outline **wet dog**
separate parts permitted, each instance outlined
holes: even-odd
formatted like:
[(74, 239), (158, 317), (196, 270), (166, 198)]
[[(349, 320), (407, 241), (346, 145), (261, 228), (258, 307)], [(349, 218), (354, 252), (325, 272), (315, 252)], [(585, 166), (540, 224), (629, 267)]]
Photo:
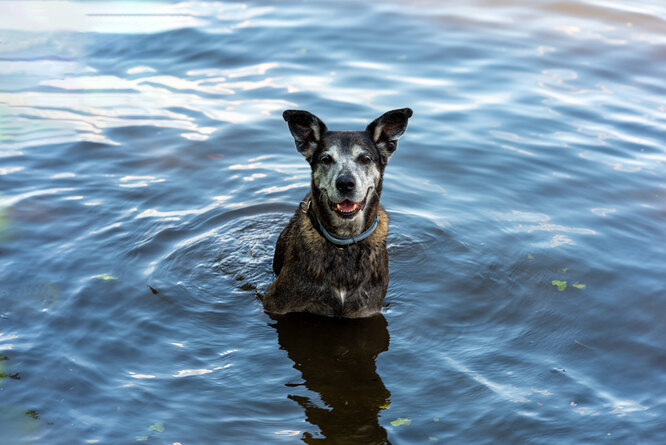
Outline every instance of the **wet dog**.
[(380, 312), (388, 284), (388, 256), (386, 248), (388, 217), (380, 202), (384, 170), (390, 157), (396, 150), (399, 137), (405, 132), (412, 110), (405, 108), (387, 112), (369, 124), (364, 131), (329, 131), (321, 119), (306, 111), (289, 109), (283, 113), (298, 150), (311, 165), (311, 189), (277, 240), (272, 268), (278, 277), (268, 287), (263, 298), (264, 310), (272, 313), (307, 312), (329, 316), (364, 317)]

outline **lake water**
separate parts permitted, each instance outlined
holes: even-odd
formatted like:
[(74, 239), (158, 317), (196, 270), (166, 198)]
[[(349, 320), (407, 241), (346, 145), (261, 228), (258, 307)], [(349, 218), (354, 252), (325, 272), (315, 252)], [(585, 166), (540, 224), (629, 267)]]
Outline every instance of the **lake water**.
[[(614, 0), (559, 1), (475, 0), (469, 2), (399, 1), (315, 1), (245, 2), (0, 2), (0, 428), (3, 444), (256, 444), (260, 443), (413, 444), (431, 443), (516, 444), (591, 443), (662, 444), (666, 435), (666, 6), (660, 0), (629, 2)], [(289, 107), (311, 110), (333, 129), (360, 129), (387, 110), (409, 106), (415, 113), (387, 169), (382, 200), (391, 218), (388, 242), (391, 279), (382, 316), (358, 321), (300, 316), (270, 318), (257, 298), (274, 278), (271, 266), (275, 240), (309, 187), (309, 168), (294, 146), (281, 112)]]

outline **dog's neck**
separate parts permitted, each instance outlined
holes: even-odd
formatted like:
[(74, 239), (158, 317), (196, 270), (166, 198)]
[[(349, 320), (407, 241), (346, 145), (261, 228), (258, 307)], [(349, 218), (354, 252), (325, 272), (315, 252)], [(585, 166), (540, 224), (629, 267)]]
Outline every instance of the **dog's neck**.
[(321, 204), (316, 193), (311, 193), (311, 197), (312, 201), (311, 206), (318, 220), (329, 233), (338, 238), (347, 238), (356, 237), (367, 231), (373, 224), (377, 218), (379, 206), (379, 194), (369, 199), (367, 205), (358, 216), (352, 219), (348, 220), (336, 217)]
[(347, 237), (341, 237), (333, 235), (327, 231), (314, 212), (314, 210), (308, 206), (307, 211), (306, 212), (313, 226), (319, 233), (325, 239), (329, 242), (338, 247), (345, 247), (359, 243), (372, 235), (378, 226), (380, 218), (376, 217), (370, 227), (358, 235)]

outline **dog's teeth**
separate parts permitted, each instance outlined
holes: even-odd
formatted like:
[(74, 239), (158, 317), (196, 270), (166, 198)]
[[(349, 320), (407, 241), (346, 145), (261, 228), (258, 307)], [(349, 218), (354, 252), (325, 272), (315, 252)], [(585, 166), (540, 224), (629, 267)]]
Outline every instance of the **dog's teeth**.
[(339, 202), (337, 205), (337, 210), (340, 211), (341, 211), (341, 208)]

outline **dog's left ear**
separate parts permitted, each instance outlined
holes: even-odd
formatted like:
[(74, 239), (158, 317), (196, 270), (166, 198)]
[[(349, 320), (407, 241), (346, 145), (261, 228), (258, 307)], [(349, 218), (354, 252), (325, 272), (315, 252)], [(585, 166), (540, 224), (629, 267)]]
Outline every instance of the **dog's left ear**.
[(316, 116), (304, 110), (287, 110), (283, 112), (283, 118), (288, 124), (291, 133), (294, 138), (297, 150), (309, 161), (323, 135), (327, 130), (326, 125)]
[(367, 126), (366, 131), (371, 138), (375, 143), (386, 160), (390, 157), (397, 148), (397, 141), (404, 133), (407, 127), (408, 119), (412, 116), (413, 112), (410, 108), (403, 108), (387, 112), (375, 120)]

